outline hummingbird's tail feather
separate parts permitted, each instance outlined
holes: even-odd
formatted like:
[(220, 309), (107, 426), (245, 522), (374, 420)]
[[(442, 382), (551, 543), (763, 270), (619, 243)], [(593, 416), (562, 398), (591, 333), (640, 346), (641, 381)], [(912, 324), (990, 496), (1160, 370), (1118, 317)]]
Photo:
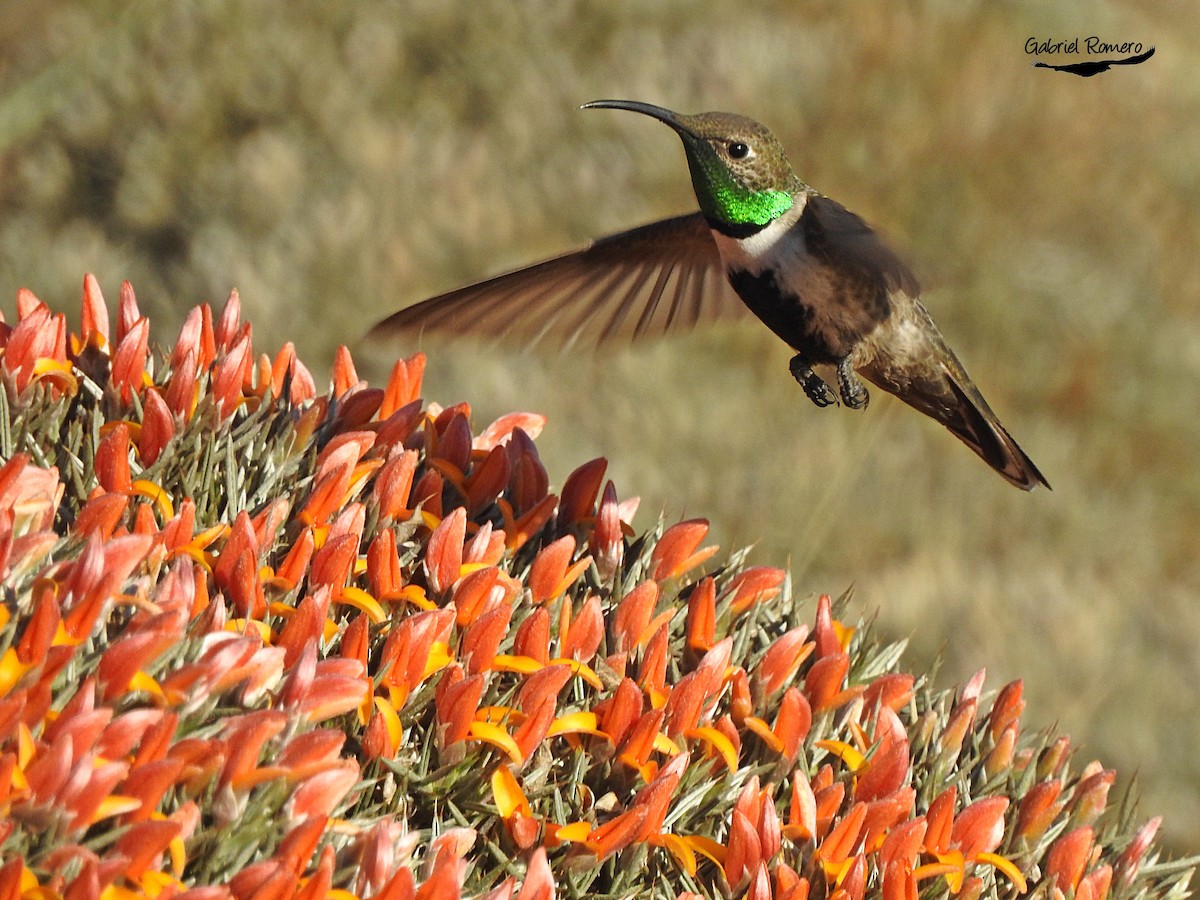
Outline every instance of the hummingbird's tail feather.
[(953, 433), (1010, 483), (1025, 490), (1031, 490), (1040, 484), (1050, 490), (1049, 483), (1031, 460), (1001, 424), (977, 391), (973, 391), (979, 403), (953, 379), (949, 378), (950, 387), (958, 402), (950, 415), (940, 421)]
[(1028, 491), (1039, 485), (1050, 488), (1047, 480), (1007, 431), (950, 351), (945, 348), (947, 356), (937, 365), (915, 371), (868, 365), (860, 367), (859, 372), (870, 381), (942, 424), (1011, 484)]

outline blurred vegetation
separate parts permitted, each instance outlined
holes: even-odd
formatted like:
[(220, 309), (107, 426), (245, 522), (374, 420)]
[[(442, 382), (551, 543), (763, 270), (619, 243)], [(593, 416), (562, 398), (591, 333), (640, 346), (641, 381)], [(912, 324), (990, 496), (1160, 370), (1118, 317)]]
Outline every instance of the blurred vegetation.
[[(936, 318), (995, 408), (1056, 489), (1025, 496), (1006, 485), (941, 429), (877, 393), (867, 413), (813, 409), (786, 374), (787, 350), (762, 329), (738, 328), (597, 358), (518, 355), (510, 347), (430, 346), (429, 399), (474, 402), (480, 421), (518, 407), (547, 412), (551, 424), (539, 443), (553, 479), (589, 455), (608, 455), (616, 483), (643, 496), (643, 513), (708, 515), (725, 547), (757, 541), (754, 562), (791, 565), (796, 585), (837, 593), (853, 582), (856, 603), (895, 636), (912, 635), (915, 661), (930, 662), (953, 633), (941, 676), (949, 682), (986, 664), (995, 683), (1024, 676), (1032, 723), (1056, 721), (1108, 765), (1140, 772), (1146, 812), (1167, 814), (1166, 836), (1179, 852), (1200, 850), (1200, 718), (1194, 685), (1200, 675), (1200, 175), (1200, 26), (1189, 3), (947, 2), (525, 2), (201, 3), (44, 0), (0, 3), (0, 292), (7, 315), (19, 285), (60, 303), (77, 295), (83, 271), (94, 271), (113, 296), (121, 278), (133, 280), (142, 309), (162, 323), (237, 286), (261, 349), (292, 339), (313, 369), (394, 307), (622, 228), (694, 207), (681, 151), (669, 131), (631, 115), (574, 110), (586, 99), (629, 96), (692, 112), (718, 108), (755, 116), (779, 134), (802, 178), (875, 222), (915, 265)], [(1089, 79), (1029, 68), (1025, 39), (1093, 35), (1157, 46), (1153, 60)], [(400, 349), (379, 349), (375, 379)]]

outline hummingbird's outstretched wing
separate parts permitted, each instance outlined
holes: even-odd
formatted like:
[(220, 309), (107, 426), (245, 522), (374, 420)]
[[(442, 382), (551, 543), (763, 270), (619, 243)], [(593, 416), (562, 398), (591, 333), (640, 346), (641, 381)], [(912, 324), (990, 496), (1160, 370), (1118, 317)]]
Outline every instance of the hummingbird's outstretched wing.
[(749, 314), (729, 285), (711, 232), (702, 214), (696, 213), (656, 222), (595, 241), (586, 248), (428, 299), (403, 309), (373, 327), (370, 337), (439, 332), (447, 334), (522, 338), (531, 345), (549, 336), (564, 348), (578, 342), (601, 343), (660, 335), (673, 330), (685, 330), (706, 322)]
[(942, 424), (1010, 483), (1025, 490), (1031, 490), (1039, 484), (1051, 488), (1044, 476), (1002, 425), (953, 352), (947, 345), (920, 301), (901, 296), (888, 322), (880, 329), (884, 334), (873, 336), (856, 366), (857, 371), (871, 382)]

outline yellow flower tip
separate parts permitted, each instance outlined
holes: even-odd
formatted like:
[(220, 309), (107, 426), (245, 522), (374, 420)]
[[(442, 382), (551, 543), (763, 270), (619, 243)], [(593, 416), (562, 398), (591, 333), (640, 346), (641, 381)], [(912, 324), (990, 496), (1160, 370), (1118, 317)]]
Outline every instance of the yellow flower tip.
[(533, 815), (532, 809), (524, 793), (512, 772), (507, 766), (500, 765), (494, 772), (491, 779), (491, 785), (498, 812), (503, 819), (509, 819), (518, 813), (528, 817)]
[(165, 705), (168, 701), (163, 689), (155, 679), (144, 671), (138, 670), (131, 679), (126, 693), (145, 692)]
[(124, 795), (112, 794), (102, 800), (89, 820), (89, 824), (94, 824), (105, 819), (135, 811), (141, 807), (143, 803), (140, 799)]
[(151, 481), (140, 479), (132, 482), (131, 489), (133, 494), (144, 497), (152, 502), (156, 507), (163, 523), (175, 517), (175, 510), (169, 495), (163, 488)]
[(732, 742), (726, 735), (715, 728), (707, 726), (702, 726), (687, 731), (686, 736), (704, 742), (709, 748), (723, 759), (730, 773), (736, 772), (738, 763), (737, 751)]
[(976, 861), (988, 864), (1004, 874), (1017, 888), (1019, 893), (1023, 894), (1027, 892), (1028, 886), (1026, 879), (1016, 864), (1004, 856), (990, 852), (983, 852), (976, 855)]
[(541, 670), (544, 666), (536, 660), (530, 657), (521, 655), (509, 655), (501, 654), (494, 657), (491, 667), (493, 671), (504, 671), (527, 675)]
[(553, 834), (559, 842), (581, 843), (585, 842), (593, 829), (591, 824), (585, 821), (579, 821), (556, 827)]
[(814, 746), (825, 750), (842, 760), (853, 773), (859, 771), (865, 761), (865, 756), (855, 747), (845, 742), (833, 740), (820, 740), (814, 742)]
[(401, 746), (403, 734), (401, 722), (395, 707), (385, 697), (375, 696), (373, 700), (374, 707), (381, 715), (392, 746), (397, 748)]
[(0, 698), (5, 697), (27, 672), (32, 669), (33, 665), (27, 665), (21, 662), (14, 647), (9, 647), (0, 659)]
[(335, 602), (350, 605), (364, 613), (372, 624), (380, 625), (387, 620), (388, 614), (380, 603), (366, 591), (354, 586), (346, 586), (335, 598)]
[(505, 753), (514, 764), (521, 765), (524, 759), (518, 746), (513, 738), (500, 726), (488, 722), (475, 720), (471, 722), (468, 729), (468, 738), (490, 744)]
[(565, 658), (556, 658), (550, 660), (548, 665), (565, 665), (571, 668), (572, 672), (577, 675), (596, 690), (603, 690), (603, 682), (595, 671), (585, 664), (577, 660)]
[(605, 733), (599, 730), (597, 717), (595, 713), (590, 711), (579, 711), (554, 719), (547, 730), (547, 738), (567, 734), (586, 733), (601, 737), (606, 737)]
[(680, 752), (680, 748), (672, 739), (662, 732), (658, 732), (653, 741), (653, 749), (659, 752), (671, 756), (677, 756)]

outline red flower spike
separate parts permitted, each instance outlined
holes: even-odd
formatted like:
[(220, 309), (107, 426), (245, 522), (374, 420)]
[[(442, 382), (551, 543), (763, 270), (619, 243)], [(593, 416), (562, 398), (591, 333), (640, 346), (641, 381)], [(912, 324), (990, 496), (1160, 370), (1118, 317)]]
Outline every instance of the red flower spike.
[(543, 665), (547, 664), (549, 657), (549, 643), (550, 625), (549, 612), (545, 607), (539, 607), (527, 616), (518, 627), (514, 637), (513, 651), (516, 655), (528, 657)]
[[(470, 463), (472, 438), (467, 416), (461, 412), (455, 411), (445, 422), (444, 427), (437, 428), (438, 438), (433, 456), (451, 465), (460, 473), (465, 473)], [(439, 416), (439, 422), (455, 408), (452, 408)]]
[(622, 529), (620, 509), (615, 488), (611, 480), (605, 486), (590, 543), (599, 573), (604, 580), (610, 578), (622, 564), (624, 557), (624, 538)]
[(843, 649), (833, 624), (832, 611), (832, 602), (829, 595), (821, 595), (818, 600), (817, 612), (813, 632), (814, 639), (816, 646), (816, 655), (818, 659), (828, 656), (841, 653)]
[(1018, 734), (1019, 723), (1013, 720), (1005, 728), (984, 760), (984, 772), (990, 778), (1008, 770), (1012, 767)]
[(866, 711), (870, 713), (878, 707), (885, 707), (896, 712), (908, 705), (913, 695), (914, 676), (909, 673), (893, 673), (880, 674), (866, 689), (863, 696)]
[[(714, 579), (710, 576), (703, 579), (696, 585), (688, 599), (687, 616), (685, 630), (688, 646), (697, 651), (707, 651), (715, 643), (716, 610), (715, 603), (716, 599)], [(657, 585), (653, 581), (644, 583), (655, 587), (655, 594), (657, 594)]]
[[(276, 572), (275, 578), (282, 583), (285, 589), (289, 591), (295, 588), (306, 575), (314, 552), (315, 541), (311, 527), (306, 527), (301, 532), (292, 545), (283, 561)], [(368, 563), (368, 574), (370, 578), (371, 567)], [(384, 531), (380, 535), (391, 533)], [(377, 593), (377, 598), (382, 599)]]
[(868, 803), (866, 820), (863, 829), (863, 843), (864, 851), (870, 853), (879, 849), (888, 834), (896, 827), (902, 823), (910, 820), (916, 800), (916, 791), (910, 787), (903, 787), (882, 799)]
[(342, 634), (339, 651), (340, 657), (358, 660), (366, 670), (368, 665), (369, 657), (370, 636), (368, 619), (366, 615), (360, 613), (352, 618)]
[(635, 837), (635, 841), (644, 841), (661, 832), (669, 806), (671, 797), (677, 788), (689, 762), (689, 754), (682, 752), (672, 758), (657, 774), (652, 781), (640, 790), (635, 797), (634, 805), (646, 808), (647, 814), (641, 832)]
[(242, 389), (253, 364), (253, 355), (249, 335), (240, 338), (217, 363), (213, 371), (210, 392), (216, 401), (219, 415), (222, 419), (227, 418), (235, 412), (242, 396)]
[(748, 888), (743, 900), (773, 900), (771, 885), (766, 863), (760, 861), (755, 868)]
[(804, 843), (814, 841), (817, 833), (817, 815), (816, 802), (812, 787), (802, 771), (797, 770), (793, 775), (788, 817), (782, 832), (793, 842)]
[(854, 692), (840, 690), (849, 670), (849, 656), (844, 653), (837, 653), (819, 658), (811, 667), (806, 675), (804, 690), (814, 712), (818, 713), (839, 707), (850, 699)]
[(665, 680), (669, 648), (669, 633), (665, 623), (658, 630), (648, 643), (644, 652), (638, 674), (638, 684), (649, 694), (664, 694), (666, 689)]
[(138, 448), (143, 464), (147, 466), (152, 465), (175, 434), (175, 422), (173, 412), (157, 390), (149, 390), (143, 394), (143, 421), (138, 440)]
[(522, 760), (529, 760), (534, 751), (545, 737), (554, 719), (556, 708), (556, 696), (547, 696), (533, 709), (515, 730), (511, 736), (519, 749)]
[(653, 580), (660, 582), (677, 577), (700, 565), (720, 549), (715, 545), (696, 550), (709, 531), (709, 522), (703, 519), (692, 519), (675, 524), (664, 532), (651, 554)]
[(134, 290), (130, 282), (126, 279), (120, 286), (115, 338), (118, 345), (142, 317), (138, 307)]
[(222, 731), (226, 753), (218, 785), (219, 789), (229, 785), (249, 774), (256, 766), (259, 755), (265, 743), (279, 734), (286, 727), (288, 718), (283, 711), (265, 709), (227, 718)]
[(1037, 764), (1037, 774), (1039, 778), (1047, 778), (1060, 776), (1068, 758), (1070, 747), (1070, 740), (1066, 736), (1062, 736), (1057, 739), (1044, 751)]
[(789, 687), (782, 697), (776, 721), (772, 730), (781, 745), (780, 755), (790, 764), (794, 763), (799, 753), (801, 743), (808, 735), (812, 721), (812, 712), (808, 702), (801, 691), (795, 687)]
[(997, 741), (1010, 724), (1018, 723), (1025, 706), (1023, 698), (1023, 681), (1018, 679), (1005, 686), (999, 693), (993, 703), (988, 722), (988, 731), (993, 740)]
[(601, 861), (632, 844), (638, 834), (642, 831), (648, 812), (646, 808), (635, 806), (591, 831), (584, 843), (587, 848)]
[(401, 408), (418, 400), (421, 392), (421, 385), (426, 359), (424, 353), (418, 353), (406, 359), (396, 361), (390, 374), (385, 390), (385, 399), (380, 411), (380, 418), (385, 419)]
[(309, 595), (302, 600), (288, 619), (274, 641), (274, 645), (284, 650), (284, 667), (288, 669), (295, 665), (306, 648), (320, 640), (323, 632), (324, 618), (314, 597)]
[(377, 474), (373, 488), (373, 497), (379, 508), (381, 518), (385, 520), (398, 520), (405, 517), (407, 503), (418, 460), (417, 451), (405, 450), (390, 457)]
[(17, 659), (26, 666), (40, 665), (45, 659), (61, 621), (61, 611), (57, 600), (51, 591), (47, 591), (36, 600), (24, 632), (17, 645), (16, 650)]
[(746, 674), (744, 668), (737, 668), (730, 680), (730, 714), (733, 720), (733, 724), (742, 727), (748, 716), (754, 715), (754, 700), (750, 693), (750, 679)]
[(1112, 867), (1104, 864), (1081, 879), (1075, 895), (1078, 900), (1105, 900), (1111, 886), (1113, 871)]
[(597, 458), (578, 466), (568, 477), (564, 483), (559, 504), (559, 520), (562, 524), (567, 525), (592, 516), (594, 511), (596, 498), (599, 493), (604, 473), (607, 467), (607, 459)]
[(462, 637), (460, 653), (469, 674), (476, 674), (490, 669), (500, 644), (507, 632), (512, 613), (512, 607), (507, 604), (500, 604), (482, 615), (466, 629)]
[(961, 701), (953, 708), (945, 727), (938, 739), (942, 754), (949, 757), (956, 756), (959, 752), (966, 736), (974, 722), (977, 709), (977, 699), (969, 698)]
[(293, 822), (311, 816), (330, 816), (360, 779), (360, 770), (356, 761), (349, 759), (343, 759), (336, 765), (309, 778), (296, 789), (288, 803), (289, 817)]
[(190, 421), (194, 410), (198, 373), (198, 362), (195, 353), (188, 351), (178, 365), (174, 367), (163, 398), (172, 414), (186, 421)]
[[(464, 563), (488, 566), (496, 566), (502, 561), (505, 555), (505, 535), (503, 530), (494, 530), (490, 521), (485, 521), (477, 530), (471, 540), (464, 545)], [(513, 587), (511, 591), (514, 597), (517, 589)]]
[(85, 537), (93, 533), (98, 534), (105, 542), (112, 537), (117, 526), (123, 519), (129, 503), (129, 497), (123, 493), (100, 493), (88, 500), (80, 511), (71, 527), (72, 534), (79, 537)]
[(507, 454), (503, 447), (494, 447), (487, 455), (481, 463), (472, 466), (472, 470), (464, 483), (466, 498), (471, 510), (477, 512), (484, 509), (494, 502), (505, 489), (509, 479), (509, 464)]
[(529, 714), (548, 698), (557, 701), (558, 695), (569, 680), (572, 674), (571, 666), (560, 664), (545, 667), (527, 676), (517, 694), (515, 706)]
[(604, 636), (604, 619), (599, 596), (591, 595), (584, 602), (565, 636), (560, 632), (560, 652), (563, 657), (587, 663), (595, 656)]
[(951, 835), (951, 845), (961, 850), (966, 858), (971, 859), (982, 853), (990, 853), (998, 847), (1004, 835), (1004, 814), (1009, 804), (1009, 798), (1001, 796), (983, 798), (969, 805), (954, 818)]
[(935, 854), (946, 854), (951, 847), (951, 836), (954, 823), (954, 809), (957, 798), (957, 789), (952, 784), (932, 801), (925, 815), (927, 826), (925, 845), (926, 851)]
[(590, 557), (585, 557), (586, 562), (581, 560), (582, 565), (570, 566), (571, 579), (567, 581), (568, 567), (576, 549), (576, 542), (573, 536), (567, 535), (543, 547), (535, 557), (526, 580), (532, 604), (541, 604), (560, 596), (583, 571), (590, 562)]
[(867, 804), (857, 801), (849, 811), (832, 826), (816, 852), (817, 857), (825, 867), (827, 874), (834, 873), (840, 875), (844, 870), (844, 864), (854, 856), (860, 847), (867, 811)]
[(136, 880), (152, 865), (154, 861), (180, 833), (181, 825), (177, 822), (168, 820), (148, 820), (133, 825), (120, 836), (114, 844), (110, 853), (126, 857), (127, 861), (122, 870), (122, 875), (127, 879)]
[(555, 883), (548, 862), (545, 849), (540, 847), (534, 851), (530, 859), (524, 882), (520, 891), (517, 896), (517, 900), (555, 900)]
[(911, 871), (919, 857), (925, 840), (927, 824), (924, 816), (899, 823), (889, 830), (878, 852), (880, 865), (886, 867), (899, 863)]
[(144, 388), (145, 365), (148, 358), (149, 348), (149, 321), (143, 318), (136, 321), (124, 335), (119, 337), (117, 346), (113, 356), (110, 377), (111, 383), (117, 390), (123, 404), (130, 404), (134, 395), (142, 395)]
[(120, 421), (107, 435), (102, 438), (96, 448), (94, 460), (95, 472), (102, 487), (109, 492), (129, 493), (132, 488), (132, 481), (129, 462), (130, 434), (129, 426)]
[(125, 814), (125, 822), (132, 823), (148, 820), (158, 808), (167, 791), (176, 784), (185, 767), (185, 760), (173, 758), (159, 760), (137, 767), (119, 788), (119, 794), (132, 797), (142, 802), (140, 807)]
[(521, 432), (529, 438), (536, 438), (544, 428), (547, 421), (546, 415), (524, 412), (516, 412), (504, 415), (492, 422), (473, 442), (474, 449), (488, 451), (507, 444), (516, 432)]
[(1053, 779), (1039, 783), (1030, 789), (1022, 799), (1016, 820), (1015, 835), (1019, 838), (1035, 840), (1041, 836), (1059, 814), (1066, 803), (1058, 799), (1061, 792), (1062, 785), (1060, 781)]
[(808, 900), (810, 887), (808, 879), (800, 876), (788, 865), (781, 863), (776, 866), (774, 894), (775, 900)]
[(1044, 866), (1044, 880), (1055, 883), (1056, 889), (1066, 894), (1076, 891), (1090, 858), (1094, 837), (1090, 826), (1082, 826), (1058, 837), (1047, 854)]
[(809, 632), (808, 625), (801, 625), (786, 632), (774, 641), (763, 656), (757, 667), (756, 672), (761, 681), (763, 697), (770, 697), (794, 677), (802, 664), (811, 653), (815, 645), (811, 643), (805, 643)]
[(289, 741), (274, 761), (275, 766), (288, 772), (291, 779), (301, 779), (335, 766), (340, 762), (340, 752), (347, 736), (341, 731), (333, 728), (311, 730), (298, 734)]
[(842, 900), (863, 900), (866, 884), (866, 857), (862, 854), (858, 854), (843, 875), (839, 888), (832, 895)]
[(513, 522), (509, 516), (505, 521), (507, 535), (506, 544), (509, 549), (515, 551), (525, 544), (531, 537), (539, 532), (555, 512), (559, 499), (553, 494), (546, 496), (534, 506)]
[(441, 730), (440, 746), (444, 749), (466, 738), (473, 718), (478, 708), (485, 685), (482, 674), (463, 678), (461, 667), (456, 665), (441, 679), (435, 694), (435, 706)]
[(108, 310), (100, 287), (94, 275), (86, 273), (83, 282), (80, 340), (84, 344), (96, 344), (100, 346), (107, 346), (109, 342), (110, 327)]
[(653, 749), (653, 745), (663, 721), (663, 709), (648, 710), (632, 724), (620, 749), (619, 757), (621, 761), (633, 768), (640, 769), (645, 766)]
[(139, 629), (129, 629), (106, 648), (101, 656), (97, 669), (97, 679), (102, 688), (100, 698), (106, 702), (112, 702), (125, 693), (136, 673), (180, 640), (183, 635), (183, 618), (172, 613), (161, 613), (148, 620)]
[(625, 739), (636, 720), (642, 715), (643, 709), (642, 693), (630, 678), (623, 678), (611, 696), (596, 707), (596, 712), (601, 729), (609, 738), (615, 746), (620, 746)]
[[(642, 581), (616, 605), (613, 623), (616, 652), (631, 650), (647, 641), (653, 632), (647, 633), (651, 618), (659, 596), (658, 584), (653, 581)], [(699, 584), (693, 594), (701, 589)]]
[(322, 547), (315, 553), (309, 574), (309, 585), (313, 590), (322, 586), (329, 586), (337, 595), (347, 584), (352, 574), (357, 555), (359, 540), (355, 534), (332, 535), (332, 531)]
[(1072, 816), (1082, 824), (1089, 824), (1094, 821), (1103, 813), (1106, 806), (1108, 793), (1116, 778), (1116, 770), (1101, 770), (1082, 778), (1076, 786), (1072, 799)]
[(547, 496), (549, 487), (548, 476), (545, 468), (540, 461), (536, 448), (530, 436), (523, 430), (516, 428), (506, 446), (506, 451), (509, 457), (509, 475), (508, 497), (517, 513), (523, 513), (532, 508)]
[(455, 610), (457, 624), (461, 627), (467, 627), (477, 620), (480, 616), (502, 602), (502, 591), (495, 591), (501, 573), (494, 565), (470, 573), (459, 580), (454, 586), (451, 596), (451, 603)]
[(361, 384), (349, 350), (344, 344), (339, 344), (335, 353), (332, 372), (333, 384), (333, 394), (334, 398), (340, 398), (351, 389)]
[(732, 815), (728, 836), (726, 841), (727, 853), (724, 865), (725, 877), (732, 888), (736, 891), (750, 872), (757, 868), (762, 859), (762, 852), (755, 824), (744, 812), (735, 806)]
[(463, 541), (465, 534), (466, 510), (460, 507), (449, 514), (434, 530), (429, 538), (423, 563), (431, 590), (437, 593), (443, 593), (458, 579), (462, 563)]
[(1116, 866), (1122, 885), (1129, 886), (1133, 882), (1143, 858), (1150, 847), (1157, 832), (1162, 822), (1162, 817), (1152, 817), (1137, 831), (1133, 838), (1117, 860)]
[[(178, 723), (178, 715), (173, 712), (165, 712), (148, 724), (137, 743), (137, 752), (133, 761), (133, 770), (165, 757), (173, 739)], [(124, 755), (115, 748), (109, 749), (106, 743), (109, 738), (107, 729), (97, 750), (108, 758)], [(109, 729), (115, 731), (119, 722), (123, 728), (130, 726), (129, 718), (142, 710), (133, 710), (114, 720)]]
[(232, 289), (220, 316), (214, 325), (213, 331), (216, 348), (218, 352), (227, 352), (232, 345), (239, 337), (240, 305), (240, 299), (237, 289)]
[(665, 729), (668, 736), (674, 738), (697, 727), (705, 697), (702, 683), (696, 678), (696, 673), (692, 672), (682, 677), (672, 688), (664, 706)]
[(754, 566), (744, 570), (732, 579), (727, 589), (727, 594), (731, 596), (731, 612), (736, 616), (758, 603), (764, 602), (777, 596), (782, 590), (781, 586), (787, 577), (786, 571), (780, 568), (764, 566)]
[(324, 900), (329, 895), (333, 880), (335, 860), (335, 852), (332, 846), (326, 845), (321, 852), (316, 870), (294, 896), (294, 900)]
[(874, 744), (873, 751), (864, 766), (858, 771), (854, 791), (855, 800), (868, 802), (886, 797), (897, 791), (907, 782), (910, 756), (907, 732), (896, 713), (887, 707), (882, 707), (877, 716), (873, 738)]

